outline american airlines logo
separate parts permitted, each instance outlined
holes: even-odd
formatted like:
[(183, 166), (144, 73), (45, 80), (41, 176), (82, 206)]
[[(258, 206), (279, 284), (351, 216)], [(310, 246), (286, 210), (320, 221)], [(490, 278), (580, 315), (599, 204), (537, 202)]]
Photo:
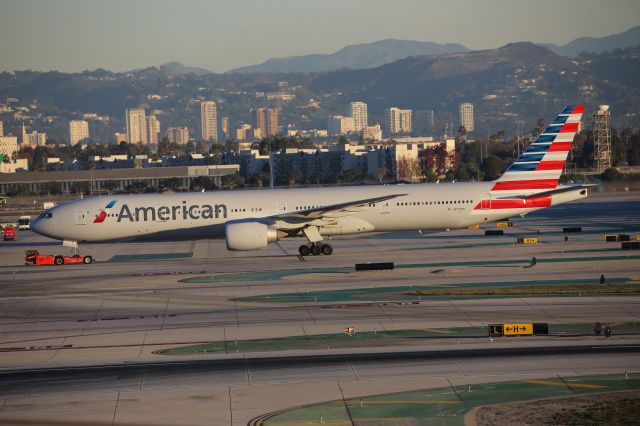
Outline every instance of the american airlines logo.
[(117, 200), (112, 200), (106, 205), (105, 209), (101, 209), (95, 219), (93, 223), (103, 223), (107, 217), (108, 215), (108, 210), (110, 209), (116, 204)]
[(182, 201), (182, 205), (163, 206), (155, 207), (151, 206), (147, 207), (129, 207), (126, 203), (121, 206), (120, 211), (117, 218), (117, 222), (127, 221), (132, 222), (138, 222), (142, 221), (147, 222), (177, 220), (217, 219), (221, 217), (227, 219), (227, 206), (224, 204), (218, 204), (212, 205), (206, 204), (200, 205), (196, 204), (188, 206), (186, 201)]

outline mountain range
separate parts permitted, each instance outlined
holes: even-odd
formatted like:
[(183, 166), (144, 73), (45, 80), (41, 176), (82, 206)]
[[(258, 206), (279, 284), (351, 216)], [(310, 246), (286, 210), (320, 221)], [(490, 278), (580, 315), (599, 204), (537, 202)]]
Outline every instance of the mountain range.
[[(227, 71), (227, 73), (252, 74), (256, 73), (329, 72), (344, 69), (366, 69), (373, 68), (413, 56), (469, 52), (468, 48), (460, 44), (454, 43), (439, 44), (439, 43), (408, 40), (387, 39), (368, 43), (349, 45), (331, 54), (311, 54), (279, 58), (272, 58), (259, 64), (241, 67)], [(640, 26), (636, 26), (621, 33), (598, 38), (594, 37), (581, 37), (562, 45), (540, 43), (558, 55), (573, 58), (577, 57), (581, 53), (600, 53), (617, 49), (640, 45)], [(170, 62), (159, 66), (170, 74), (179, 75), (194, 74), (200, 76), (213, 72), (203, 68), (186, 66), (178, 62)]]
[(542, 44), (559, 55), (575, 58), (581, 53), (600, 53), (620, 48), (632, 47), (640, 45), (640, 26), (636, 26), (626, 31), (621, 33), (599, 38), (591, 37), (584, 37), (578, 38), (564, 45)]
[(281, 58), (272, 58), (260, 64), (233, 69), (227, 72), (234, 73), (283, 72), (327, 72), (345, 68), (350, 69), (359, 69), (372, 68), (404, 58), (417, 55), (435, 55), (444, 53), (465, 52), (470, 50), (463, 45), (453, 43), (443, 44), (406, 40), (387, 39), (374, 42), (347, 46), (331, 54), (310, 54), (302, 56), (296, 56)]

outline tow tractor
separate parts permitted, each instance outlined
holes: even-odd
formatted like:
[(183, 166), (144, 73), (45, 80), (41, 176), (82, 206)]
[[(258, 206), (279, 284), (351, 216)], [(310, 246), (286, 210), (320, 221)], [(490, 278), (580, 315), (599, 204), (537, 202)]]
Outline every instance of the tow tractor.
[(81, 256), (75, 253), (73, 256), (55, 255), (41, 255), (38, 249), (31, 249), (26, 251), (25, 262), (26, 265), (53, 265), (76, 264), (90, 264), (95, 262), (92, 256)]

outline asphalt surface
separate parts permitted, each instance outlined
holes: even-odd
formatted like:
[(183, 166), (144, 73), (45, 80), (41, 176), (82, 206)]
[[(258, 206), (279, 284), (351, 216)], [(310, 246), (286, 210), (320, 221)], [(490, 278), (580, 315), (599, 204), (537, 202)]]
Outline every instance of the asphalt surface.
[[(505, 229), (506, 237), (485, 237), (483, 230), (466, 230), (381, 234), (333, 239), (334, 255), (297, 259), (298, 241), (282, 241), (261, 252), (236, 253), (225, 251), (223, 241), (118, 244), (81, 246), (81, 253), (94, 255), (98, 263), (89, 266), (29, 267), (22, 265), (25, 248), (41, 247), (44, 252), (65, 252), (58, 244), (29, 232), (20, 233), (18, 242), (0, 244), (0, 424), (72, 424), (242, 424), (266, 412), (320, 401), (405, 390), (536, 377), (640, 371), (640, 338), (615, 333), (617, 323), (640, 322), (640, 296), (632, 294), (553, 297), (504, 297), (487, 299), (394, 301), (363, 297), (347, 302), (310, 302), (299, 303), (242, 301), (243, 297), (297, 292), (348, 291), (368, 287), (439, 286), (462, 283), (492, 283), (533, 280), (583, 280), (597, 282), (601, 275), (627, 282), (639, 282), (640, 268), (638, 259), (622, 257), (619, 243), (604, 244), (604, 233), (640, 233), (640, 193), (598, 195), (583, 202), (560, 206), (513, 220), (515, 227)], [(415, 340), (402, 347), (306, 350), (291, 348), (281, 352), (208, 354), (181, 356), (157, 355), (158, 350), (196, 343), (339, 333), (349, 325), (361, 331), (483, 326), (497, 322), (592, 323), (596, 321), (612, 324), (614, 335), (609, 339), (592, 335), (494, 339), (437, 337)], [(352, 265), (365, 261), (383, 261), (426, 266), (356, 274)], [(518, 236), (539, 235), (541, 244), (529, 246), (514, 243)], [(590, 261), (540, 262), (532, 267), (526, 259), (570, 258)], [(583, 226), (583, 232), (564, 236), (564, 226)], [(471, 262), (465, 265), (451, 265), (456, 260)], [(206, 281), (188, 280), (195, 277), (210, 277)]]

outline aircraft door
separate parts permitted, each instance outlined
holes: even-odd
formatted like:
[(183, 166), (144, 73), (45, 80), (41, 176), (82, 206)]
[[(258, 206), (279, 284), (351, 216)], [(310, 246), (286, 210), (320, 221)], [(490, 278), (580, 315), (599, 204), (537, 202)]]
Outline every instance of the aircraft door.
[(87, 219), (88, 213), (86, 210), (82, 209), (76, 209), (76, 225), (86, 225), (86, 221)]

